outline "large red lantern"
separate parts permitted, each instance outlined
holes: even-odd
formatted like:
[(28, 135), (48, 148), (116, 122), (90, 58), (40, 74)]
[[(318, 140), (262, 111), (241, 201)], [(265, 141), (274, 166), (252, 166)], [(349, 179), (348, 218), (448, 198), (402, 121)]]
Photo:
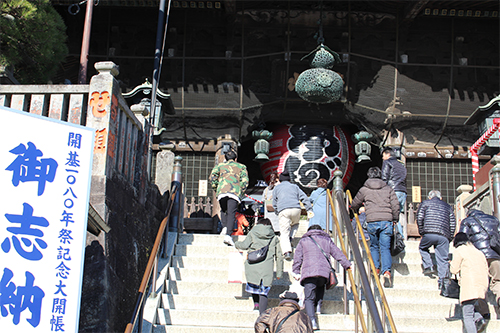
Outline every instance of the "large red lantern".
[(271, 129), (274, 135), (270, 141), (269, 161), (261, 164), (261, 171), (267, 182), (272, 171), (277, 170), (279, 174), (285, 169), (289, 171), (292, 181), (305, 189), (313, 189), (317, 187), (316, 183), (318, 179), (323, 178), (330, 182), (334, 179), (334, 170), (341, 170), (343, 174), (343, 185), (346, 186), (352, 174), (355, 162), (354, 145), (350, 138), (340, 126), (306, 125), (282, 125)]

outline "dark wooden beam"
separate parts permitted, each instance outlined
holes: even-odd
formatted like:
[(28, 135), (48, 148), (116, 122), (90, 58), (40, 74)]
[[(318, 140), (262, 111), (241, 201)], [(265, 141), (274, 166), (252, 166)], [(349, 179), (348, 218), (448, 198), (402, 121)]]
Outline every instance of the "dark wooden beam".
[(408, 5), (405, 7), (403, 19), (405, 21), (410, 21), (414, 19), (422, 10), (427, 4), (430, 0), (421, 0), (423, 1), (408, 2)]

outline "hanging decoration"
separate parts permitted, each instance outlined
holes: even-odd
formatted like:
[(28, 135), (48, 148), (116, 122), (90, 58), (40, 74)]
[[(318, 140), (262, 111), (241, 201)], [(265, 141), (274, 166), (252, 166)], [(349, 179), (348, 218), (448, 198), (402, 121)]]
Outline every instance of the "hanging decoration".
[(272, 127), (273, 135), (269, 141), (270, 147), (268, 156), (269, 160), (261, 164), (261, 171), (267, 182), (273, 170), (282, 173), (285, 169), (290, 172), (291, 180), (305, 190), (311, 190), (316, 188), (318, 179), (323, 178), (330, 182), (334, 180), (334, 171), (339, 170), (343, 173), (342, 179), (345, 187), (348, 183), (353, 171), (355, 162), (354, 145), (348, 132), (339, 126), (329, 126), (308, 124), (306, 125), (280, 125)]
[(312, 68), (305, 71), (300, 74), (295, 84), (295, 89), (299, 97), (309, 102), (320, 104), (324, 104), (339, 100), (342, 95), (343, 89), (343, 79), (339, 74), (331, 70), (335, 64), (341, 62), (339, 55), (323, 44), (324, 40), (323, 36), (322, 21), (323, 12), (321, 11), (318, 42), (319, 44), (317, 48), (300, 60), (308, 59)]

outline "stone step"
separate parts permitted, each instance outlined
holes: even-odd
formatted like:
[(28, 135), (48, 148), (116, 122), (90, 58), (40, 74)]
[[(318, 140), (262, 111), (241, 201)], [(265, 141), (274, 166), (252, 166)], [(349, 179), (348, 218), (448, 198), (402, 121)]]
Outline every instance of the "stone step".
[[(168, 333), (255, 333), (254, 328), (247, 328), (225, 327), (215, 327), (193, 326), (170, 326), (154, 325), (153, 329), (153, 333), (167, 333), (167, 326), (168, 328)], [(354, 331), (352, 330), (345, 331), (341, 330), (328, 330), (322, 329), (314, 332), (324, 332), (347, 333), (351, 333)]]
[[(168, 333), (253, 333), (255, 332), (253, 327), (244, 328), (240, 327), (211, 327), (205, 326), (179, 325), (175, 326), (153, 325), (153, 333), (167, 333), (167, 327), (168, 329)], [(348, 333), (352, 333), (354, 330), (340, 330), (336, 329), (330, 330), (325, 328), (315, 331), (319, 333), (323, 332)]]
[[(258, 317), (258, 311), (228, 311), (206, 310), (171, 310), (159, 309), (158, 314), (159, 324), (164, 325), (173, 325), (172, 327), (177, 327), (182, 326), (187, 323), (191, 326), (217, 327), (222, 328), (253, 328), (255, 322)], [(338, 331), (340, 330), (347, 331), (354, 329), (354, 323), (353, 316), (345, 316), (341, 314), (337, 315), (326, 315), (318, 314), (318, 320), (319, 324), (323, 331), (333, 330)], [(170, 332), (171, 327), (169, 326), (167, 331)]]
[[(254, 328), (247, 328), (225, 327), (214, 327), (192, 326), (169, 326), (155, 325), (153, 328), (153, 333), (167, 333), (167, 326), (168, 328), (168, 333), (255, 333)], [(328, 330), (322, 329), (314, 332), (324, 332), (347, 333), (351, 333), (354, 331), (352, 330), (345, 331), (341, 330)]]
[[(197, 297), (195, 302), (193, 302), (193, 296), (183, 295), (162, 294), (163, 308), (190, 310), (209, 310), (213, 309), (215, 304), (221, 311), (229, 311), (233, 310), (238, 311), (252, 311), (253, 307), (253, 301), (251, 295), (239, 297), (221, 296), (201, 297)], [(327, 314), (337, 314), (343, 312), (343, 300), (337, 300), (325, 299), (322, 308), (322, 313)], [(277, 298), (269, 298), (269, 302), (268, 307), (274, 307), (278, 305), (281, 300)]]
[[(224, 236), (211, 234), (179, 234), (179, 239), (177, 245), (184, 245), (207, 246), (216, 246), (231, 248), (223, 243)], [(404, 242), (406, 246), (405, 251), (408, 252), (418, 252), (419, 241), (408, 240)], [(246, 236), (232, 236), (234, 241), (243, 241)], [(294, 243), (299, 241), (301, 236), (298, 232), (294, 240)], [(340, 244), (337, 245), (340, 246)]]
[[(209, 245), (201, 243), (185, 244), (177, 244), (174, 255), (183, 256), (206, 257), (224, 257), (229, 253), (233, 251), (239, 251), (233, 247), (228, 246), (222, 243)], [(409, 260), (412, 262), (421, 262), (421, 257), (418, 249), (414, 251), (409, 250), (402, 253), (397, 256), (393, 257), (393, 262), (408, 262)], [(215, 236), (213, 237), (219, 237), (222, 241), (223, 237), (221, 236)], [(246, 253), (246, 251), (240, 250), (240, 252)], [(434, 257), (433, 252), (430, 256)]]
[[(212, 268), (214, 269), (206, 268), (195, 269), (187, 268), (169, 267), (168, 271), (169, 273), (168, 277), (172, 280), (188, 282), (190, 281), (197, 282), (201, 281), (208, 282), (225, 284), (227, 283), (228, 273), (227, 269)], [(437, 289), (437, 279), (426, 278), (422, 279), (420, 275), (402, 275), (397, 273), (393, 274), (393, 285), (396, 287), (413, 289), (413, 288), (434, 290)], [(282, 278), (279, 280), (274, 280), (272, 284), (281, 285), (285, 284), (287, 285), (291, 284), (292, 278), (289, 272), (284, 272)], [(342, 286), (342, 276), (338, 276), (340, 284)], [(244, 278), (244, 273), (241, 277)]]
[[(218, 283), (214, 282), (182, 281), (176, 281), (168, 280), (165, 287), (165, 292), (169, 294), (208, 296), (218, 296), (223, 295), (231, 297), (246, 297), (250, 296), (245, 290), (245, 285), (238, 283)], [(289, 290), (290, 284), (284, 284), (272, 284), (269, 295), (270, 298), (276, 298), (284, 291)], [(334, 299), (342, 299), (343, 291), (343, 286), (338, 286), (336, 287), (325, 291), (325, 298)]]
[[(253, 307), (253, 301), (251, 296), (241, 297), (218, 296), (204, 297), (197, 297), (195, 302), (193, 302), (193, 296), (183, 295), (162, 294), (163, 308), (167, 309), (186, 310), (213, 310), (215, 304), (218, 310), (225, 311), (252, 311)], [(394, 301), (390, 302), (390, 306), (391, 312), (394, 317), (402, 317), (407, 316), (417, 318), (462, 318), (461, 308), (457, 301), (453, 301), (436, 303), (422, 301), (419, 303), (409, 303), (401, 300), (398, 302)], [(343, 314), (343, 302), (341, 299), (335, 300), (324, 298), (322, 309), (322, 314)], [(274, 307), (278, 305), (281, 299), (277, 298), (270, 298), (268, 307)], [(349, 302), (349, 311), (353, 313), (355, 304), (351, 299)], [(495, 314), (494, 304), (489, 304), (491, 314)], [(363, 304), (364, 313), (367, 305)], [(492, 318), (496, 319), (496, 315), (492, 315)]]
[[(181, 326), (187, 323), (191, 326), (203, 326), (227, 328), (252, 328), (258, 316), (258, 311), (224, 311), (216, 309), (208, 310), (195, 310), (159, 309), (158, 314), (159, 324), (164, 325), (168, 325)], [(429, 332), (456, 333), (462, 331), (462, 322), (461, 318), (457, 316), (436, 318), (430, 317), (405, 316), (393, 315), (398, 332)], [(345, 316), (341, 314), (330, 315), (318, 314), (318, 320), (319, 326), (324, 330), (349, 330), (354, 328), (353, 316)], [(500, 320), (490, 320), (486, 332), (500, 332)]]
[[(204, 257), (196, 256), (182, 256), (176, 255), (172, 257), (172, 267), (200, 270), (207, 269), (212, 269), (227, 270), (229, 265), (228, 255), (222, 257), (216, 256), (208, 256)], [(422, 273), (422, 269), (420, 261), (415, 260), (410, 262), (398, 262), (393, 259), (392, 270), (394, 276), (406, 276), (425, 277)], [(291, 272), (292, 270), (293, 261), (288, 261), (284, 260), (284, 272)], [(425, 278), (429, 279), (431, 278), (427, 277)]]

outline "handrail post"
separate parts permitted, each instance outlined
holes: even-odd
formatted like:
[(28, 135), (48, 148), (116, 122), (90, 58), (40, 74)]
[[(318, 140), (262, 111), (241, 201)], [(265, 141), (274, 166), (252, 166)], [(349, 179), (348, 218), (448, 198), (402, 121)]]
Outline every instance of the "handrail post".
[(181, 162), (183, 157), (177, 156), (174, 159), (174, 164), (172, 176), (172, 181), (171, 185), (173, 189), (174, 186), (178, 186), (179, 188), (174, 198), (173, 206), (172, 211), (176, 213), (170, 216), (170, 221), (168, 231), (173, 232), (177, 232), (179, 227), (181, 217), (180, 217), (182, 205), (181, 203), (182, 193), (182, 166)]
[[(335, 179), (334, 177), (333, 187), (335, 192), (339, 191), (343, 191), (343, 182), (342, 178), (343, 172), (337, 169), (334, 173)], [(343, 307), (343, 314), (345, 315), (349, 314), (347, 295), (347, 280), (346, 273), (345, 271), (343, 277), (344, 281), (343, 290), (343, 300), (344, 298)], [(338, 236), (343, 238), (346, 245), (346, 254), (350, 253), (349, 247), (349, 243), (345, 231), (345, 225), (342, 224), (342, 219), (340, 219), (339, 222), (341, 225), (341, 234)], [(333, 210), (337, 207), (332, 207)]]
[(152, 280), (151, 285), (151, 289), (150, 298), (155, 298), (156, 296), (156, 278), (158, 271), (158, 254), (157, 256), (156, 254), (155, 259), (153, 266)]

